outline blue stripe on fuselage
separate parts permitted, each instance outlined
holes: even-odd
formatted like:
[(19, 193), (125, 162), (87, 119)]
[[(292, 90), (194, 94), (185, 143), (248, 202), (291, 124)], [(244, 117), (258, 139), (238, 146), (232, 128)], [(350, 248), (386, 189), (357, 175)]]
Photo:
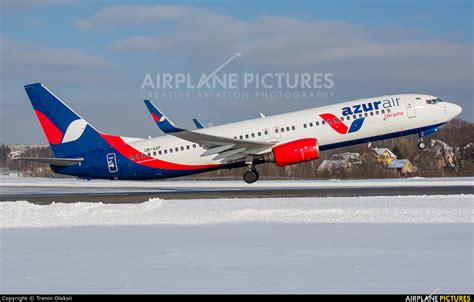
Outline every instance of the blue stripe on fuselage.
[(382, 140), (420, 133), (422, 131), (426, 131), (430, 129), (438, 127), (445, 123), (437, 124), (419, 128), (416, 128), (404, 131), (394, 132), (389, 134), (381, 135), (370, 137), (347, 141), (337, 143), (322, 145), (319, 146), (319, 151), (323, 151), (343, 147), (364, 143), (372, 142)]

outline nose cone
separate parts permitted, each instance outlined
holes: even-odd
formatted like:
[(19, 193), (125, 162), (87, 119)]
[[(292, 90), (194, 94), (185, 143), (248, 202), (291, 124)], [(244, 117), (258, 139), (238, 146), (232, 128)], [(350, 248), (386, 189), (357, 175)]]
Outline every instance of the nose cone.
[(462, 107), (458, 105), (451, 103), (451, 105), (449, 109), (450, 113), (452, 114), (453, 118), (459, 115), (462, 111)]

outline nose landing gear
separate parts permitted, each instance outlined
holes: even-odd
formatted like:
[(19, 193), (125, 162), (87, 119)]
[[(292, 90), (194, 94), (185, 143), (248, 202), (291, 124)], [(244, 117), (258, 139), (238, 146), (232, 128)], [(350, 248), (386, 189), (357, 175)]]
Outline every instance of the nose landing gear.
[(426, 148), (426, 145), (424, 141), (423, 142), (424, 133), (422, 132), (420, 132), (419, 135), (417, 146), (420, 150), (422, 150)]
[(426, 148), (426, 144), (421, 140), (420, 140), (417, 145), (420, 150), (422, 150)]

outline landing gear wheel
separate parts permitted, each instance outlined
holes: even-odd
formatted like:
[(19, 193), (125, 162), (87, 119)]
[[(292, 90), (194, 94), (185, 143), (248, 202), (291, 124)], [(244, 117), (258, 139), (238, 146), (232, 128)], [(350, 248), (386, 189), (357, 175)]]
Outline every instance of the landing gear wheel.
[(426, 148), (426, 145), (423, 141), (419, 141), (417, 145), (420, 150), (422, 150)]
[(250, 171), (246, 171), (243, 175), (243, 178), (246, 183), (250, 184), (256, 182), (259, 178), (259, 173), (257, 171), (251, 170)]

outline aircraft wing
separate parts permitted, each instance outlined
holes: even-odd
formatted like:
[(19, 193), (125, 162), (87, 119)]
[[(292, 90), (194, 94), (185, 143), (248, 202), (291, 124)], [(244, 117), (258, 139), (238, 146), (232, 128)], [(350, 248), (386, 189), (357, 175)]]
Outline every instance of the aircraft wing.
[(190, 142), (196, 143), (207, 150), (200, 157), (215, 155), (214, 160), (221, 160), (225, 162), (235, 161), (246, 157), (259, 155), (271, 151), (275, 144), (276, 143), (268, 142), (241, 140), (202, 133), (190, 131), (183, 129), (181, 130), (183, 131), (168, 133), (174, 136)]
[(190, 142), (198, 144), (207, 150), (201, 154), (201, 157), (212, 156), (214, 160), (221, 160), (224, 162), (230, 162), (244, 159), (248, 156), (256, 156), (271, 151), (271, 150), (275, 144), (274, 142), (266, 142), (245, 140), (241, 140), (225, 137), (212, 135), (204, 133), (191, 131), (177, 126), (168, 118), (149, 100), (144, 101), (158, 126), (162, 131), (166, 133)]

